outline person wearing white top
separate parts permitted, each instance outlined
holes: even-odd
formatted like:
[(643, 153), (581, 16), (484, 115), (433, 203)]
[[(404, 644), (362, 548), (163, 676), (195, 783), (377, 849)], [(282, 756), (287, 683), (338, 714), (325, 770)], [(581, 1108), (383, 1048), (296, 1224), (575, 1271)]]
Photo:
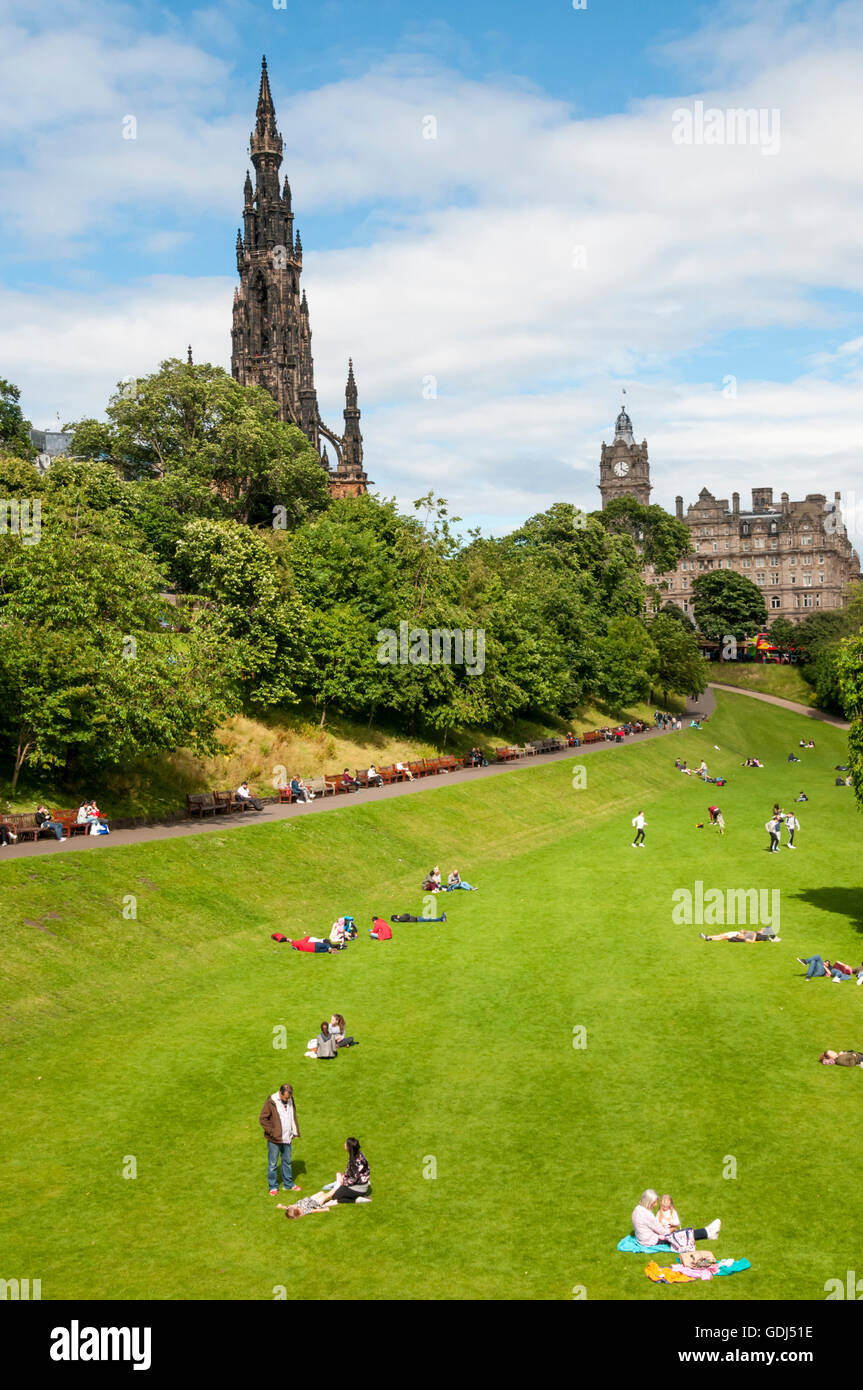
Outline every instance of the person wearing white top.
[(633, 841), (633, 847), (644, 847), (645, 831), (647, 824), (643, 811), (640, 811), (632, 821), (632, 824), (636, 831), (635, 839)]

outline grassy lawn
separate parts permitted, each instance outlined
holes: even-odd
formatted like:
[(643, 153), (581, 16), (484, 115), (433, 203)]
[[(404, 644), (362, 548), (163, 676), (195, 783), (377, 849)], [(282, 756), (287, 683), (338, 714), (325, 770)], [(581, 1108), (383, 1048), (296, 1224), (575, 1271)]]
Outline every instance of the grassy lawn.
[(799, 666), (764, 663), (748, 663), (725, 662), (709, 664), (709, 679), (786, 699), (814, 708), (816, 703), (814, 688), (804, 679)]
[[(281, 1285), (290, 1299), (332, 1297), (334, 1267), (345, 1271), (354, 1298), (568, 1299), (583, 1285), (589, 1299), (823, 1299), (825, 1281), (859, 1267), (859, 1142), (863, 1073), (816, 1065), (824, 1046), (863, 1048), (863, 989), (803, 981), (796, 954), (861, 959), (860, 820), (850, 790), (833, 787), (833, 765), (844, 761), (845, 736), (825, 725), (799, 766), (784, 761), (811, 720), (721, 692), (708, 726), (583, 758), (588, 786), (573, 789), (573, 759), (385, 802), (368, 801), (307, 819), (0, 865), (3, 918), (4, 1188), (0, 1232), (8, 1274), (42, 1279), (42, 1298), (270, 1299)], [(288, 1224), (266, 1193), (264, 1140), (256, 1117), (265, 1098), (284, 1079), (294, 1082), (302, 1137), (294, 1146), (295, 1174), (307, 1195), (335, 1174), (348, 1133), (359, 1137), (372, 1166), (373, 1204)], [(647, 1185), (670, 1192), (685, 1224), (724, 1220), (716, 1255), (749, 1258), (750, 1272), (693, 1287), (655, 1287), (643, 1276), (647, 1257), (616, 1253), (638, 1194)], [(782, 943), (738, 948), (699, 940), (699, 927), (673, 923), (671, 893), (701, 880), (707, 888), (780, 888)], [(481, 891), (440, 896), (447, 923), (396, 926), (392, 943), (369, 941), (369, 914), (421, 910), (420, 876), (433, 863), (458, 867)], [(271, 931), (324, 933), (342, 912), (357, 916), (362, 937), (340, 956), (308, 957), (271, 942)], [(302, 1058), (304, 1044), (335, 1009), (362, 1042), (330, 1067)], [(767, 857), (764, 824), (775, 798), (788, 805), (805, 788), (797, 852)], [(730, 777), (720, 793), (674, 771), (676, 752)], [(726, 816), (728, 835), (695, 829), (715, 795)], [(632, 850), (631, 817), (643, 806), (649, 825), (646, 850)], [(767, 764), (762, 771), (737, 766), (751, 750)], [(130, 895), (137, 899), (137, 920), (121, 915)], [(586, 1048), (572, 1046), (575, 1028), (586, 1028)]]

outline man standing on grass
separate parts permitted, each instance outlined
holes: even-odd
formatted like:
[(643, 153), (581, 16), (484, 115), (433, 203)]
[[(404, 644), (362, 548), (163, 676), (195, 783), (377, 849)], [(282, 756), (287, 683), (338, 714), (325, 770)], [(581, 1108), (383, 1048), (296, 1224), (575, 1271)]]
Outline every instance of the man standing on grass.
[(773, 817), (765, 824), (765, 828), (768, 832), (770, 837), (769, 853), (778, 852), (780, 848), (780, 831), (782, 822), (778, 814)]
[(794, 839), (796, 831), (799, 829), (799, 821), (793, 812), (785, 814), (785, 824), (788, 831), (788, 841), (787, 848), (791, 849), (795, 849)]
[(639, 811), (636, 817), (632, 819), (632, 824), (636, 831), (635, 839), (632, 843), (634, 847), (644, 847), (646, 821), (643, 811)]
[(268, 1178), (269, 1196), (278, 1195), (278, 1169), (280, 1161), (283, 1190), (297, 1192), (303, 1190), (293, 1182), (292, 1167), (292, 1141), (300, 1136), (292, 1086), (286, 1083), (281, 1085), (277, 1092), (268, 1097), (258, 1118), (267, 1139), (268, 1163)]

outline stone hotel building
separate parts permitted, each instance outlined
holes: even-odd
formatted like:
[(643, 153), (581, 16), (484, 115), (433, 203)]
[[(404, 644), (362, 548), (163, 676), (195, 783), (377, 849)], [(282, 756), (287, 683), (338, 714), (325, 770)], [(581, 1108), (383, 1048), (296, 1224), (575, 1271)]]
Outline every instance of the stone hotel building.
[[(662, 603), (673, 601), (686, 612), (692, 614), (692, 584), (700, 572), (724, 568), (739, 571), (763, 589), (769, 621), (780, 616), (800, 621), (810, 610), (842, 607), (847, 600), (847, 585), (860, 579), (860, 561), (848, 538), (840, 507), (839, 492), (829, 503), (825, 494), (810, 493), (801, 501), (792, 501), (786, 491), (774, 502), (772, 487), (752, 487), (751, 504), (741, 506), (740, 493), (732, 493), (731, 505), (702, 488), (697, 501), (685, 510), (682, 496), (676, 498), (676, 516), (689, 527), (693, 548), (672, 573), (658, 574), (651, 565), (642, 572), (646, 584), (663, 588)], [(646, 440), (636, 445), (628, 413), (622, 409), (617, 420), (613, 445), (602, 445), (599, 486), (604, 508), (613, 497), (632, 496), (647, 504), (651, 490)]]

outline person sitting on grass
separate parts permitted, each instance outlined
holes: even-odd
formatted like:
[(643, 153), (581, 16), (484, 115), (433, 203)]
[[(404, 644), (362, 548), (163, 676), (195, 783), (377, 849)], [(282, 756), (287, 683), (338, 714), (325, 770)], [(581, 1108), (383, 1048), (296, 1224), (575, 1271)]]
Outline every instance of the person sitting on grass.
[(448, 876), (448, 883), (447, 885), (448, 891), (453, 891), (458, 889), (462, 889), (468, 891), (476, 891), (475, 887), (464, 881), (460, 877), (458, 869), (454, 868)]
[(800, 763), (801, 760), (795, 755), (792, 753), (790, 753), (787, 758), (787, 762), (792, 763)]
[(808, 798), (804, 792), (801, 792), (799, 796), (795, 799), (795, 803), (808, 802)]
[(441, 873), (439, 866), (435, 866), (428, 874), (425, 879), (422, 886), (424, 892), (435, 893), (441, 891), (442, 883)]
[(821, 1064), (828, 1065), (838, 1065), (848, 1067), (863, 1066), (863, 1052), (852, 1050), (838, 1052), (827, 1049), (818, 1059)]
[(288, 942), (294, 950), (310, 953), (328, 953), (337, 954), (337, 949), (330, 942), (307, 934), (302, 938), (294, 940), (288, 938)]
[(357, 1040), (353, 1037), (346, 1036), (346, 1025), (344, 1017), (338, 1014), (333, 1014), (330, 1019), (329, 1028), (331, 1037), (335, 1038), (336, 1046), (340, 1048), (358, 1045)]
[(369, 931), (370, 937), (374, 940), (388, 940), (392, 939), (392, 933), (391, 928), (385, 920), (379, 917), (374, 917), (372, 927)]
[(329, 1023), (322, 1022), (319, 1036), (315, 1039), (310, 1040), (304, 1057), (328, 1060), (337, 1058), (337, 1040), (330, 1034)]
[(344, 918), (339, 918), (333, 923), (329, 937), (330, 945), (337, 950), (341, 950), (346, 948), (347, 935), (346, 931)]
[(686, 1228), (676, 1231), (669, 1231), (653, 1211), (659, 1200), (658, 1194), (652, 1189), (647, 1189), (642, 1194), (632, 1214), (632, 1220), (634, 1235), (639, 1244), (646, 1247), (657, 1245), (664, 1245), (679, 1252), (694, 1249), (695, 1241), (706, 1239), (716, 1240), (721, 1226), (721, 1221), (716, 1219), (703, 1228)]
[(758, 930), (740, 930), (712, 935), (700, 934), (701, 938), (707, 941), (723, 941), (752, 943), (766, 941), (773, 941), (778, 942), (782, 939), (775, 935), (775, 930), (771, 927), (765, 927)]
[(370, 1202), (369, 1192), (370, 1188), (370, 1170), (368, 1162), (361, 1150), (359, 1142), (355, 1137), (349, 1137), (343, 1146), (348, 1154), (348, 1161), (343, 1172), (336, 1173), (335, 1184), (325, 1186), (324, 1191), (330, 1190), (329, 1200), (336, 1203)]
[(658, 1220), (668, 1233), (680, 1229), (681, 1223), (670, 1194), (663, 1194), (660, 1199), (659, 1208), (656, 1214)]

